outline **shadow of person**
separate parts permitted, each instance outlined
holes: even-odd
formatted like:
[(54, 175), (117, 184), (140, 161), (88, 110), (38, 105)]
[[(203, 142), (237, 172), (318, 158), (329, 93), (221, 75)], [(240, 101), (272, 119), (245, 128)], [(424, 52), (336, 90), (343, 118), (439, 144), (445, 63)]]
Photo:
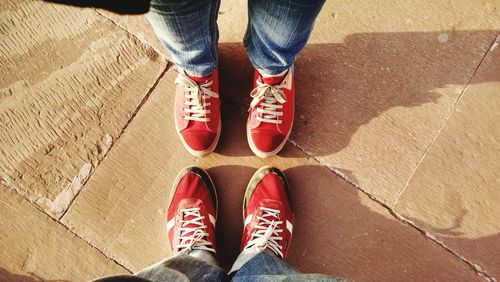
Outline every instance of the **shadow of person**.
[(143, 14), (148, 12), (150, 7), (150, 0), (119, 1), (103, 0), (43, 0), (43, 1), (51, 3), (74, 6), (76, 7), (93, 8), (103, 9), (119, 14), (129, 14), (134, 15)]
[[(447, 280), (474, 281), (480, 278), (467, 264), (410, 226), (394, 218), (389, 212), (326, 168), (314, 165), (292, 167), (284, 171), (290, 185), (290, 189), (295, 215), (294, 230), (289, 262), (300, 270), (307, 273), (325, 273), (345, 277), (351, 280), (374, 281), (400, 281), (417, 278), (423, 281), (440, 281)], [(256, 169), (250, 167), (234, 165), (225, 165), (208, 169), (217, 189), (219, 197), (219, 215), (217, 231), (217, 242), (221, 266), (228, 270), (239, 253), (243, 224), (241, 207), (246, 185)], [(461, 244), (481, 248), (497, 246), (500, 241), (500, 234), (472, 240), (458, 239)], [(495, 259), (495, 254), (491, 251), (485, 254), (486, 259)]]
[[(330, 155), (340, 151), (349, 144), (353, 135), (364, 125), (375, 119), (385, 112), (398, 107), (412, 108), (428, 104), (434, 105), (426, 113), (428, 118), (412, 117), (413, 111), (402, 112), (397, 119), (392, 120), (387, 130), (399, 131), (408, 138), (420, 138), (417, 130), (412, 130), (419, 127), (438, 128), (441, 124), (443, 115), (447, 113), (462, 89), (469, 81), (486, 50), (478, 42), (484, 42), (486, 38), (493, 38), (498, 31), (492, 30), (472, 31), (369, 33), (353, 34), (346, 37), (344, 43), (309, 44), (301, 52), (295, 65), (296, 81), (296, 114), (291, 139), (305, 148), (314, 156)], [(221, 97), (226, 100), (225, 107), (233, 107), (235, 103), (245, 115), (250, 103), (249, 95), (252, 85), (253, 70), (241, 43), (219, 43), (220, 63)], [(239, 152), (216, 151), (223, 155), (251, 155), (250, 151), (246, 150)], [(453, 93), (439, 90), (450, 86)], [(382, 131), (373, 133), (383, 136), (387, 133)], [(439, 99), (451, 99), (440, 104)], [(444, 40), (439, 36), (446, 33)], [(490, 77), (490, 81), (500, 78)], [(226, 141), (222, 137), (221, 144)], [(430, 124), (418, 124), (422, 122)]]

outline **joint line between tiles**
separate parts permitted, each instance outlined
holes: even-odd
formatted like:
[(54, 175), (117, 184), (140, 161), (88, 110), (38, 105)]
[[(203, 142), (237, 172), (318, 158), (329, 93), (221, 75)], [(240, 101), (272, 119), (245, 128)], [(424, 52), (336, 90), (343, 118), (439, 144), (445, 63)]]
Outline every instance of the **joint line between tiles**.
[(474, 71), (464, 87), (461, 92), (459, 96), (453, 105), (445, 120), (441, 126), (438, 131), (434, 136), (430, 144), (426, 147), (419, 160), (409, 177), (405, 183), (396, 196), (392, 206), (395, 207), (400, 197), (406, 189), (410, 182), (420, 165), (422, 163), (431, 147), (433, 146), (438, 137), (446, 126), (447, 122), (455, 111), (458, 104), (461, 100), (467, 89), (468, 89), (471, 82), (475, 76), (478, 70), (487, 56), (491, 51), (492, 47), (498, 39), (500, 35), (500, 31), (494, 38), (487, 50), (476, 67)]
[[(99, 10), (95, 8), (92, 9), (100, 16), (108, 20), (114, 25), (120, 29), (124, 31), (130, 36), (142, 44), (150, 48), (156, 52), (159, 56), (164, 58), (165, 57), (154, 45), (147, 41), (141, 38), (121, 25), (116, 21), (112, 18), (103, 13)], [(168, 62), (170, 63), (169, 59)]]
[(158, 77), (148, 91), (139, 104), (132, 113), (131, 116), (111, 144), (109, 148), (100, 161), (98, 161), (97, 165), (93, 168), (91, 173), (82, 184), (82, 188), (78, 192), (71, 200), (66, 209), (62, 212), (60, 216), (56, 216), (57, 220), (61, 221), (71, 207), (74, 202), (86, 185), (92, 178), (101, 163), (105, 161), (108, 155), (112, 150), (115, 144), (117, 143), (137, 114), (142, 108), (158, 85), (160, 80), (162, 79), (167, 72), (171, 69), (172, 65), (169, 61), (166, 65)]
[(425, 236), (425, 237), (438, 245), (443, 248), (448, 252), (455, 256), (460, 260), (468, 265), (474, 271), (479, 275), (485, 278), (490, 281), (495, 281), (492, 275), (486, 272), (479, 266), (473, 263), (453, 250), (447, 246), (441, 241), (423, 229), (422, 229), (413, 222), (400, 215), (393, 209), (375, 197), (364, 190), (358, 185), (354, 183), (345, 175), (329, 165), (324, 163), (319, 159), (306, 150), (300, 145), (296, 142), (289, 138), (289, 142), (315, 161), (320, 165), (326, 168), (339, 177), (343, 180), (355, 187), (358, 190), (367, 196), (372, 200), (387, 210), (395, 219), (403, 224), (406, 224), (413, 228), (418, 232)]
[(69, 233), (73, 235), (80, 240), (81, 240), (87, 245), (94, 249), (100, 254), (107, 259), (111, 260), (112, 261), (127, 271), (132, 274), (133, 272), (128, 268), (115, 259), (108, 256), (102, 251), (98, 248), (74, 232), (61, 222), (54, 217), (53, 217), (44, 210), (39, 206), (33, 203), (25, 198), (15, 189), (8, 186), (7, 187), (9, 190), (14, 192), (15, 196), (21, 198), (22, 201), (34, 207), (54, 223), (61, 226)]

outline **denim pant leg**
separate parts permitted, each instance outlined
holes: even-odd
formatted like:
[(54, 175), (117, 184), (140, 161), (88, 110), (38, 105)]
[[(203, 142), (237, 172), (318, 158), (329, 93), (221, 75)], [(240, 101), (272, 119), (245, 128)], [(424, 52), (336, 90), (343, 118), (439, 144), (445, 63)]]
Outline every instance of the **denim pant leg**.
[(135, 276), (152, 281), (226, 281), (228, 280), (226, 272), (222, 268), (192, 256), (182, 254), (167, 259), (151, 266), (135, 274)]
[(281, 259), (266, 252), (261, 252), (245, 263), (239, 270), (235, 272), (232, 281), (300, 281), (345, 281), (342, 279), (331, 276), (319, 274), (302, 274), (294, 268)]
[(156, 34), (162, 42), (170, 54), (174, 63), (179, 67), (185, 70), (190, 74), (196, 76), (206, 76), (211, 74), (217, 65), (217, 49), (218, 35), (217, 18), (220, 2), (220, 0), (152, 0), (150, 10), (147, 16)]
[(247, 50), (250, 60), (255, 68), (260, 70), (268, 74), (279, 74), (292, 66), (295, 61), (297, 55), (303, 48), (309, 39), (315, 20), (326, 0), (249, 0), (248, 5), (249, 21), (244, 40), (244, 44)]

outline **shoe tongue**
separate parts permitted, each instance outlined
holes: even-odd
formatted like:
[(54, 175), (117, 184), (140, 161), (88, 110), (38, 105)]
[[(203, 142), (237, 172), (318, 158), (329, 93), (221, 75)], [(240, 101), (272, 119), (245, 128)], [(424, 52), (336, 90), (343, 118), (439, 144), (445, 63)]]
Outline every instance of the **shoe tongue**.
[[(199, 227), (199, 225), (192, 223), (190, 223), (185, 225), (182, 227), (189, 228), (195, 228)], [(191, 215), (184, 215), (183, 220), (187, 221), (191, 220), (195, 218), (195, 216)], [(189, 235), (192, 235), (193, 232), (190, 232)]]
[(273, 85), (277, 85), (281, 83), (284, 80), (285, 76), (275, 76), (267, 77), (261, 76), (262, 80), (265, 84)]
[(201, 77), (193, 76), (189, 74), (185, 71), (184, 72), (187, 76), (193, 80), (198, 83), (204, 83), (210, 81), (212, 77), (212, 75), (207, 76), (203, 77)]

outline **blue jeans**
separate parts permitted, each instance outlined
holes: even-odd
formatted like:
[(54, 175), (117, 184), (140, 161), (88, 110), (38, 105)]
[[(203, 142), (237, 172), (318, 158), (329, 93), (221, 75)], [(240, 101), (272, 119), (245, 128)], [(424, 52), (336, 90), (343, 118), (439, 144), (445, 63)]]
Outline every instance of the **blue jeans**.
[(180, 255), (172, 257), (149, 267), (139, 272), (133, 276), (118, 276), (103, 278), (95, 281), (104, 282), (127, 281), (133, 282), (162, 281), (321, 281), (345, 281), (342, 279), (320, 274), (302, 274), (279, 258), (262, 251), (246, 262), (235, 272), (229, 275), (221, 268), (207, 261), (187, 255)]
[[(316, 18), (325, 0), (248, 0), (248, 12), (249, 20), (244, 42), (250, 61), (255, 68), (266, 74), (279, 74), (292, 66), (298, 53), (302, 50), (309, 38)], [(193, 76), (206, 76), (212, 73), (218, 64), (217, 49), (218, 35), (217, 18), (220, 0), (152, 0), (150, 11), (147, 16), (155, 32), (169, 52), (175, 64)]]

